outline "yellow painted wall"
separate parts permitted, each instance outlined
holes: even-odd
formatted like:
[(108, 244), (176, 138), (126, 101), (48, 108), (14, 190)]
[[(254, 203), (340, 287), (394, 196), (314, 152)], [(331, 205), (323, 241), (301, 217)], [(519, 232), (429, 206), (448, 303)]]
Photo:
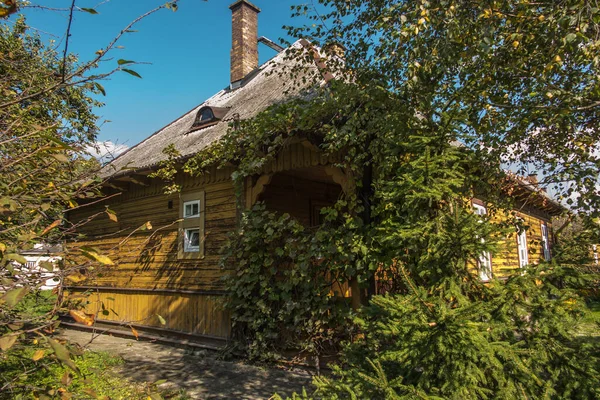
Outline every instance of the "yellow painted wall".
[[(523, 219), (523, 224), (526, 228), (526, 234), (529, 264), (535, 264), (540, 262), (544, 257), (542, 245), (542, 236), (541, 225), (543, 221), (547, 224), (550, 250), (552, 255), (552, 247), (553, 239), (552, 224), (550, 217), (534, 210), (522, 210), (515, 210), (516, 216)], [(499, 249), (492, 256), (492, 271), (495, 278), (505, 278), (518, 271), (520, 267), (519, 260), (517, 236), (517, 231), (515, 227), (513, 234), (499, 238)], [(506, 217), (494, 216), (495, 219), (498, 220)]]

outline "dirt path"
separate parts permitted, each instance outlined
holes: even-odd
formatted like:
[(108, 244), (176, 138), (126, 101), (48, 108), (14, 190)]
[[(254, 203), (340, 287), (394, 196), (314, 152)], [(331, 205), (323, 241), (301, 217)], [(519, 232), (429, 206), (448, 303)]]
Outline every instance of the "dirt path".
[[(104, 351), (121, 356), (126, 361), (119, 373), (132, 380), (139, 382), (155, 382), (162, 379), (167, 380), (170, 388), (177, 389), (184, 389), (191, 399), (268, 399), (276, 392), (285, 397), (294, 391), (301, 392), (303, 386), (309, 388), (311, 378), (309, 374), (303, 371), (290, 371), (262, 368), (241, 363), (216, 360), (216, 353), (209, 351), (194, 351), (143, 341), (100, 335), (88, 346), (91, 350)], [(91, 333), (72, 330), (65, 330), (60, 336), (83, 345), (90, 341)]]

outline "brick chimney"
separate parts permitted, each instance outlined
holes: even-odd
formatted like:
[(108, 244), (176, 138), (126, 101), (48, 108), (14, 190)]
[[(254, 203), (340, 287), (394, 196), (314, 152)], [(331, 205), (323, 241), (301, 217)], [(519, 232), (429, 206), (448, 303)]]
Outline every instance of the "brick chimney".
[(233, 87), (248, 74), (258, 67), (258, 14), (261, 10), (247, 0), (238, 0), (231, 5), (232, 15), (232, 37), (231, 60), (231, 82)]

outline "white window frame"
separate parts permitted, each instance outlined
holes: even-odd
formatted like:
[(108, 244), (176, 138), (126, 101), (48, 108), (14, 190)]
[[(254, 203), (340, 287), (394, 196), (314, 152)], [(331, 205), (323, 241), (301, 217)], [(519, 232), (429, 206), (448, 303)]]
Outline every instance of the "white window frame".
[(548, 226), (546, 222), (541, 222), (542, 247), (544, 259), (546, 261), (550, 261), (551, 259), (551, 252), (549, 239), (549, 235)]
[[(193, 201), (189, 201), (183, 202), (183, 218), (195, 218), (200, 216), (200, 200), (191, 200)], [(187, 215), (186, 212), (186, 207), (188, 206), (192, 206), (197, 205), (198, 213), (196, 214)]]
[[(204, 257), (205, 227), (205, 191), (195, 191), (197, 192), (182, 193), (180, 196), (179, 211), (178, 250), (178, 259), (195, 259)], [(199, 238), (198, 246), (191, 246), (188, 240), (188, 231), (197, 230)], [(198, 204), (198, 214), (186, 215), (186, 207), (195, 205)]]
[[(529, 259), (527, 243), (527, 238), (526, 229), (517, 227), (517, 246), (519, 261), (519, 268), (525, 268), (529, 263)], [(521, 218), (518, 219), (522, 222), (525, 221)]]
[[(493, 274), (492, 271), (492, 258), (490, 252), (484, 250), (479, 256), (477, 261), (478, 273), (481, 280), (486, 282), (492, 279)], [(487, 215), (487, 209), (484, 205), (473, 203), (473, 206), (475, 214), (483, 216)], [(485, 243), (485, 239), (481, 238), (481, 243)]]
[[(195, 227), (191, 227), (193, 228), (188, 228), (184, 229), (184, 252), (199, 252), (200, 250), (200, 229)], [(190, 231), (197, 231), (198, 233), (198, 245), (196, 246), (192, 246), (189, 239), (188, 232), (192, 232)]]
[(594, 262), (595, 264), (599, 264), (599, 260), (598, 247), (595, 243), (592, 247), (593, 252), (593, 256)]

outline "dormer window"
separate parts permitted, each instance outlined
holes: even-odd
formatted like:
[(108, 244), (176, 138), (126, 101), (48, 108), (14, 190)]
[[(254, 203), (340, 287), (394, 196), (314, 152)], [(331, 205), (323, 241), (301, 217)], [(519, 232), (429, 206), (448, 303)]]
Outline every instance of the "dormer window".
[(228, 108), (216, 107), (204, 106), (197, 112), (195, 120), (191, 128), (192, 131), (198, 129), (208, 126), (213, 125), (222, 119), (226, 115), (229, 110)]
[(204, 108), (199, 111), (199, 112), (196, 118), (194, 125), (197, 126), (211, 121), (215, 118), (214, 117), (212, 110), (209, 108)]

